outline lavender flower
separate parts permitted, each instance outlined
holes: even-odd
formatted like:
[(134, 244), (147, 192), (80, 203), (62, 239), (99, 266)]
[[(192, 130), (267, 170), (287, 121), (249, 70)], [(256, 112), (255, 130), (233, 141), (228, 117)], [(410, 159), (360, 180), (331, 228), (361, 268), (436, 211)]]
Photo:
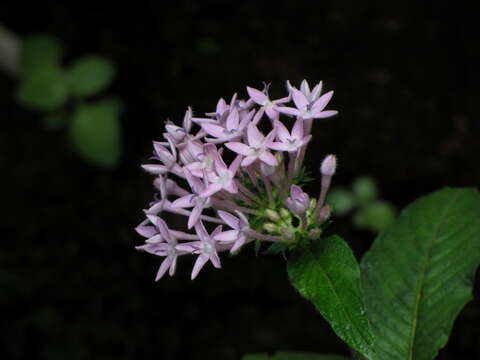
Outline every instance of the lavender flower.
[[(312, 200), (301, 188), (304, 173), (302, 165), (307, 146), (310, 140), (312, 119), (335, 115), (336, 111), (325, 110), (333, 92), (321, 95), (322, 85), (321, 81), (311, 90), (305, 79), (297, 90), (287, 82), (288, 95), (278, 100), (271, 100), (268, 94), (268, 85), (261, 91), (247, 86), (248, 99), (239, 99), (235, 93), (228, 104), (222, 97), (217, 103), (215, 110), (197, 118), (190, 107), (186, 110), (181, 127), (170, 121), (166, 122), (163, 140), (153, 142), (154, 153), (151, 163), (141, 166), (149, 173), (155, 176), (154, 187), (157, 193), (145, 211), (146, 218), (135, 230), (145, 238), (145, 244), (136, 248), (163, 258), (155, 280), (175, 272), (178, 257), (189, 254), (198, 255), (191, 276), (193, 280), (208, 261), (217, 269), (221, 266), (219, 253), (227, 251), (235, 254), (251, 241), (270, 243), (270, 251), (284, 251), (312, 238), (311, 234), (319, 234), (328, 216), (329, 207), (323, 203), (335, 169), (335, 158), (331, 155), (322, 162), (322, 180), (321, 193), (318, 201)], [(162, 218), (164, 213), (174, 213), (188, 218), (187, 227), (191, 232), (170, 229)], [(282, 114), (298, 117), (290, 132), (282, 121)], [(210, 234), (206, 229), (213, 225), (217, 226)], [(287, 107), (292, 98), (295, 107)], [(301, 221), (295, 221), (294, 217), (299, 217)], [(262, 132), (265, 127), (270, 130)]]

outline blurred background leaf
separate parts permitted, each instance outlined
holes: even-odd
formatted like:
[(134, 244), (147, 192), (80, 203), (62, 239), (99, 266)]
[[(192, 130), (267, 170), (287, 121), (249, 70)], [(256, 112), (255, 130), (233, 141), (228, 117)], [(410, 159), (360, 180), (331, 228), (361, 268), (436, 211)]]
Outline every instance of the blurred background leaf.
[(70, 132), (73, 143), (78, 153), (87, 160), (99, 166), (108, 168), (114, 166), (118, 163), (121, 153), (121, 135), (119, 118), (121, 109), (120, 103), (117, 99), (111, 98), (92, 103), (78, 105), (74, 112)]
[(66, 103), (68, 96), (68, 86), (62, 69), (56, 65), (50, 64), (26, 73), (19, 86), (16, 93), (17, 100), (20, 104), (35, 110), (48, 111), (57, 109)]
[(93, 55), (89, 55), (76, 60), (67, 71), (68, 82), (73, 96), (82, 97), (93, 95), (106, 89), (111, 83), (115, 75), (115, 68), (112, 62), (102, 57)]
[(35, 34), (26, 37), (22, 42), (20, 56), (20, 68), (21, 76), (27, 78), (33, 74), (40, 72), (46, 67), (59, 68), (62, 55), (62, 48), (57, 39), (50, 35), (46, 34)]

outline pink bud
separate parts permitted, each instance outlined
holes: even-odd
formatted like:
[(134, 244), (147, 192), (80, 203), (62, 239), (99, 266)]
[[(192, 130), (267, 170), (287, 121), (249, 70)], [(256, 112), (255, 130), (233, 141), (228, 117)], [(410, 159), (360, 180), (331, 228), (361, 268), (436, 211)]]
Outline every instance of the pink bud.
[(335, 173), (337, 161), (336, 160), (336, 156), (334, 155), (329, 155), (325, 157), (325, 158), (322, 162), (320, 169), (321, 174), (327, 176), (333, 176)]
[(309, 195), (302, 191), (302, 190), (298, 185), (292, 185), (290, 189), (290, 197), (286, 201), (286, 205), (291, 211), (297, 215), (303, 215), (310, 206), (310, 200)]

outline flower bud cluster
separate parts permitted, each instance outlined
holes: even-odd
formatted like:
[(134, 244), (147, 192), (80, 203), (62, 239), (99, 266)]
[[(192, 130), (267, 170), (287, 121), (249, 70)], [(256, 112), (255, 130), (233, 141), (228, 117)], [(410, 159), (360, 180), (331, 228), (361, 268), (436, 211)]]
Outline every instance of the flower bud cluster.
[[(143, 165), (144, 170), (155, 176), (154, 185), (157, 192), (155, 199), (145, 211), (146, 218), (135, 230), (146, 239), (144, 244), (136, 248), (164, 258), (157, 273), (156, 281), (167, 273), (174, 274), (178, 257), (189, 253), (197, 256), (191, 275), (194, 279), (207, 262), (218, 268), (222, 265), (218, 253), (226, 251), (236, 253), (246, 244), (253, 241), (265, 241), (277, 246), (284, 244), (293, 245), (298, 239), (319, 237), (321, 224), (326, 220), (326, 209), (321, 198), (315, 202), (302, 189), (303, 161), (307, 145), (311, 139), (312, 120), (336, 115), (337, 111), (325, 110), (333, 94), (333, 90), (321, 95), (322, 85), (321, 81), (311, 90), (305, 79), (298, 90), (287, 81), (288, 96), (274, 100), (270, 98), (267, 85), (261, 90), (247, 87), (248, 98), (243, 100), (234, 95), (229, 102), (220, 98), (214, 112), (207, 113), (205, 117), (195, 117), (191, 108), (187, 109), (181, 126), (167, 121), (162, 141), (154, 141), (152, 163)], [(187, 231), (174, 230), (162, 218), (165, 212), (186, 216)], [(321, 165), (322, 177), (331, 177), (335, 171), (335, 157), (329, 154)], [(322, 185), (321, 196), (328, 190), (329, 180), (327, 190)]]

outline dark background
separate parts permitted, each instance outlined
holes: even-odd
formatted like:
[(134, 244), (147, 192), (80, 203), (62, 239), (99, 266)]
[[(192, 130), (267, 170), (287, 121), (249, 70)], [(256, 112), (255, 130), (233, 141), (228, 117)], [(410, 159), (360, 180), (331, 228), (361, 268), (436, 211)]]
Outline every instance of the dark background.
[[(480, 123), (477, 103), (479, 97), (477, 11), (466, 2), (432, 1), (276, 1), (201, 1), (151, 1), (111, 5), (104, 2), (0, 2), (0, 23), (22, 36), (41, 31), (54, 35), (64, 43), (67, 61), (91, 52), (107, 56), (118, 65), (118, 77), (109, 92), (123, 99), (123, 156), (119, 168), (104, 171), (80, 160), (70, 149), (64, 133), (44, 131), (39, 114), (16, 106), (12, 96), (17, 82), (0, 73), (0, 150), (1, 198), (0, 299), (0, 359), (239, 359), (242, 354), (255, 351), (293, 350), (346, 353), (346, 349), (308, 302), (298, 296), (288, 282), (282, 256), (255, 257), (249, 248), (236, 257), (223, 257), (223, 270), (204, 269), (194, 283), (188, 279), (194, 259), (181, 260), (176, 277), (153, 282), (160, 259), (133, 250), (143, 240), (132, 230), (142, 219), (142, 210), (152, 197), (151, 178), (138, 167), (151, 154), (151, 140), (159, 139), (166, 117), (180, 121), (188, 104), (199, 114), (213, 109), (218, 98), (238, 91), (245, 97), (245, 85), (260, 87), (262, 81), (272, 82), (273, 94), (283, 94), (286, 78), (298, 85), (304, 77), (313, 83), (323, 78), (326, 89), (336, 90), (330, 108), (340, 110), (340, 116), (316, 122), (306, 164), (315, 173), (321, 158), (328, 153), (338, 154), (340, 164), (334, 184), (348, 185), (358, 174), (370, 174), (378, 181), (384, 198), (401, 207), (419, 196), (445, 186), (479, 186)], [(467, 306), (455, 324), (452, 337), (439, 359), (480, 359), (480, 294), (477, 280), (476, 299)], [(374, 239), (372, 234), (352, 230), (347, 220), (335, 225), (360, 257)], [(307, 189), (317, 195), (317, 183)]]

